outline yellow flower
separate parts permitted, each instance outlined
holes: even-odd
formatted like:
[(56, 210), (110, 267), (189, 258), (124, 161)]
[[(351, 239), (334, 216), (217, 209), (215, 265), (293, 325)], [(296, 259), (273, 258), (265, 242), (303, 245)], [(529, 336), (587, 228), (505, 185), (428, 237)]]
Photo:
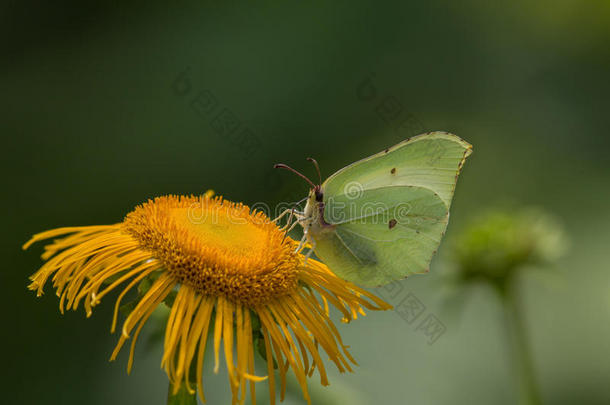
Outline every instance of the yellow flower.
[[(355, 364), (329, 316), (329, 303), (342, 312), (344, 321), (355, 319), (364, 309), (390, 309), (389, 305), (373, 295), (335, 276), (326, 266), (295, 251), (297, 244), (261, 212), (251, 212), (248, 206), (227, 201), (208, 193), (200, 197), (170, 196), (160, 197), (139, 206), (116, 225), (59, 228), (38, 234), (24, 245), (24, 250), (36, 241), (63, 236), (45, 247), (42, 257), (47, 262), (31, 278), (30, 288), (41, 296), (45, 282), (51, 277), (59, 300), (60, 311), (76, 309), (81, 301), (88, 315), (106, 294), (127, 282), (115, 303), (111, 332), (115, 330), (121, 301), (132, 288), (145, 282), (150, 285), (123, 323), (120, 339), (111, 357), (113, 361), (124, 343), (131, 338), (128, 373), (132, 367), (135, 342), (144, 324), (156, 308), (171, 294), (176, 294), (166, 326), (162, 364), (176, 393), (184, 385), (192, 394), (195, 390), (204, 402), (202, 368), (208, 332), (212, 335), (216, 373), (219, 366), (219, 352), (223, 349), (234, 403), (245, 401), (246, 380), (250, 382), (250, 396), (255, 403), (254, 383), (266, 379), (255, 375), (253, 333), (261, 334), (266, 356), (271, 403), (275, 403), (274, 365), (278, 369), (282, 400), (284, 396), (286, 372), (292, 369), (309, 403), (306, 378), (317, 368), (322, 385), (328, 384), (324, 363), (321, 358), (322, 349), (341, 372), (351, 371), (350, 362)], [(194, 361), (197, 386), (192, 385), (189, 372)], [(260, 330), (253, 331), (253, 324), (260, 324)]]

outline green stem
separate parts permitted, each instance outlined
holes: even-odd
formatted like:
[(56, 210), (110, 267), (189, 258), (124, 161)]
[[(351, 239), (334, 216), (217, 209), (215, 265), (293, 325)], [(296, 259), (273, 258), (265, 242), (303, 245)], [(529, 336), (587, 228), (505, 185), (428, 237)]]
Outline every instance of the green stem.
[(507, 332), (512, 350), (512, 357), (515, 364), (515, 369), (519, 382), (521, 403), (529, 405), (538, 405), (542, 404), (536, 380), (530, 348), (528, 343), (526, 326), (523, 311), (520, 304), (520, 300), (515, 280), (507, 279), (499, 288), (505, 313), (505, 319)]
[(176, 395), (172, 395), (173, 391), (172, 383), (169, 383), (167, 401), (167, 405), (197, 405), (197, 397), (195, 393), (194, 394), (190, 394), (184, 383), (181, 385), (179, 390)]

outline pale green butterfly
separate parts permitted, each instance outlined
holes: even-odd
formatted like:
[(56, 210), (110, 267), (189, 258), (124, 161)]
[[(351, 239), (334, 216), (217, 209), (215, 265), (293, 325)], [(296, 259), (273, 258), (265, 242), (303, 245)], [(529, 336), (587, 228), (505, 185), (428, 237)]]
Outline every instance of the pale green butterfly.
[[(458, 175), (465, 160), (472, 153), (472, 146), (455, 135), (444, 132), (431, 132), (410, 138), (377, 154), (354, 163), (338, 171), (320, 185), (314, 185), (307, 177), (285, 165), (279, 164), (274, 167), (289, 169), (307, 180), (312, 187), (308, 195), (304, 211), (286, 210), (277, 219), (290, 212), (297, 220), (290, 228), (299, 223), (304, 228), (304, 235), (298, 250), (302, 249), (305, 242), (309, 242), (317, 257), (325, 263), (339, 277), (363, 286), (377, 286), (418, 273), (427, 272), (432, 258), (439, 245), (448, 223), (449, 211)], [(315, 165), (319, 175), (318, 163), (309, 158)]]

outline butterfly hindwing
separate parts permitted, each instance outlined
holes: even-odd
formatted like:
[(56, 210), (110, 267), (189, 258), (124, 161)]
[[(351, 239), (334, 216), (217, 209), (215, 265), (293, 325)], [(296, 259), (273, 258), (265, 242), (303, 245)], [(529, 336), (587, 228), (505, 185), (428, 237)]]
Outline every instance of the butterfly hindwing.
[[(360, 197), (352, 202), (340, 200), (328, 200), (329, 210), (334, 212), (337, 218), (350, 216), (348, 210), (356, 210), (364, 215), (355, 216), (335, 224), (332, 228), (313, 236), (316, 243), (316, 253), (338, 276), (364, 286), (376, 286), (417, 273), (426, 271), (431, 258), (437, 248), (447, 223), (448, 209), (440, 197), (429, 189), (413, 186), (391, 186), (364, 191)], [(385, 201), (383, 205), (378, 203), (381, 199)]]

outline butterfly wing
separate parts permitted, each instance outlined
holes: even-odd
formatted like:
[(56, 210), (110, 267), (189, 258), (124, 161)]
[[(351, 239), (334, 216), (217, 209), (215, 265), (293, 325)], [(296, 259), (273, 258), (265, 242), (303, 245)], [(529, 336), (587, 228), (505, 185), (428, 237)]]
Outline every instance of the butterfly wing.
[(382, 152), (348, 166), (331, 176), (322, 186), (325, 204), (324, 219), (334, 227), (311, 233), (316, 243), (315, 253), (340, 277), (365, 286), (376, 286), (417, 273), (425, 272), (447, 226), (450, 205), (457, 177), (465, 159), (471, 153), (471, 146), (456, 136), (447, 133), (435, 132), (414, 137)]
[(432, 132), (413, 137), (402, 142), (379, 153), (349, 165), (335, 173), (323, 183), (322, 188), (326, 198), (339, 196), (345, 194), (356, 196), (361, 191), (391, 185), (401, 185), (418, 186), (430, 189), (439, 195), (449, 208), (459, 172), (465, 160), (472, 153), (472, 146), (455, 135), (444, 132)]
[[(446, 228), (448, 217), (448, 208), (437, 194), (428, 189), (415, 186), (389, 186), (365, 190), (359, 198), (352, 201), (343, 196), (331, 202), (331, 210), (335, 215), (333, 219), (339, 221), (332, 229), (312, 235), (316, 243), (315, 252), (336, 274), (343, 278), (364, 286), (379, 286), (415, 273), (419, 273), (427, 270), (430, 261), (440, 242), (440, 238)], [(342, 217), (352, 211), (360, 213), (347, 219)]]

